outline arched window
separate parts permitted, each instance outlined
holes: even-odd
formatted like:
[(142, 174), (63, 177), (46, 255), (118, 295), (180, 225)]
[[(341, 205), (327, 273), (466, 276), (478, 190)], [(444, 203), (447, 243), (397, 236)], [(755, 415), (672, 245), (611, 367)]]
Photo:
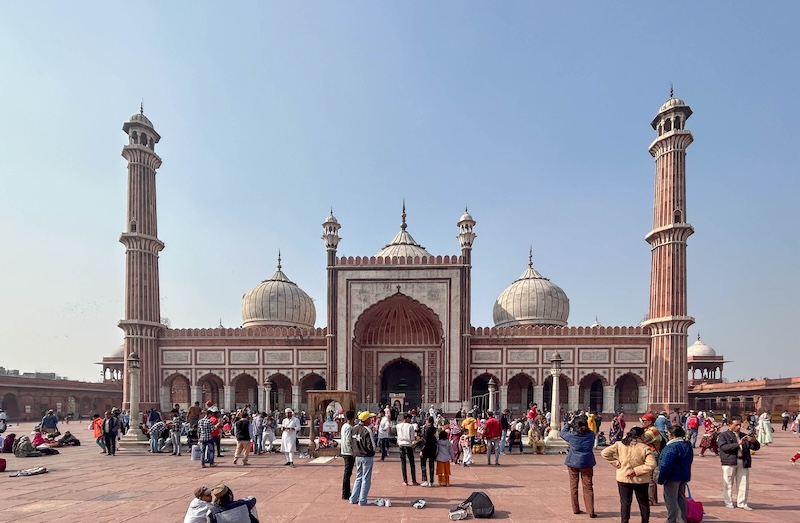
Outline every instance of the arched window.
[(668, 119), (665, 120), (664, 125), (664, 132), (670, 132), (672, 129), (672, 120), (668, 118)]
[(673, 223), (682, 223), (682, 212), (679, 210), (675, 210), (673, 214)]
[(134, 220), (133, 219), (130, 223), (130, 232), (137, 232), (137, 222)]
[(138, 142), (138, 134), (135, 130), (131, 135), (131, 143), (133, 144), (137, 144)]
[(674, 127), (676, 131), (677, 130), (681, 129), (681, 121), (680, 117), (675, 117)]

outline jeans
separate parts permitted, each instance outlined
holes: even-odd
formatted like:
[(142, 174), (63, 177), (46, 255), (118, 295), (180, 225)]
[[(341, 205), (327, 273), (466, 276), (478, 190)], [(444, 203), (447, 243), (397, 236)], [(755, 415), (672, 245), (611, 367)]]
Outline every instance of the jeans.
[(389, 440), (388, 438), (379, 438), (378, 441), (379, 446), (381, 455), (381, 461), (382, 461), (386, 458), (388, 454)]
[(487, 464), (491, 464), (491, 455), (494, 454), (495, 456), (495, 463), (499, 462), (500, 447), (500, 443), (499, 438), (494, 438), (486, 441)]
[(181, 432), (172, 430), (174, 431), (170, 431), (170, 437), (173, 449), (172, 455), (181, 455)]
[(255, 453), (259, 453), (263, 452), (263, 432), (257, 430), (254, 436), (254, 451)]
[(218, 457), (222, 457), (221, 443), (221, 436), (212, 436), (215, 448), (216, 448), (217, 455)]
[(435, 479), (434, 470), (435, 472), (435, 456), (427, 457), (421, 456), (420, 460), (420, 464), (422, 471), (422, 477), (423, 483), (426, 482), (433, 483)]
[(696, 429), (689, 429), (688, 432), (688, 438), (691, 443), (693, 448), (695, 448), (698, 435), (698, 429), (694, 428)]
[(101, 435), (100, 437), (96, 438), (96, 442), (100, 448), (104, 451), (106, 451), (105, 439), (104, 436)]
[(572, 509), (575, 514), (580, 510), (578, 491), (578, 485), (579, 479), (582, 484), (584, 502), (587, 514), (594, 514), (594, 503), (593, 484), (592, 480), (593, 476), (593, 468), (580, 468), (568, 467), (570, 482)]
[(500, 445), (499, 452), (501, 454), (505, 451), (506, 443), (509, 431), (507, 430), (502, 430), (500, 441)]
[(201, 465), (210, 464), (214, 464), (215, 452), (215, 443), (213, 439), (212, 440), (202, 441), (201, 444)]
[(413, 448), (410, 446), (400, 446), (400, 453), (402, 473), (404, 483), (408, 483), (406, 462), (408, 461), (410, 464), (412, 482), (416, 484), (416, 470), (414, 454)]
[(349, 499), (351, 504), (357, 503), (363, 505), (367, 505), (367, 498), (371, 485), (371, 480), (373, 464), (373, 457), (359, 457), (355, 457), (356, 469), (356, 479)]
[(150, 435), (150, 451), (154, 453), (159, 452), (160, 452), (159, 447), (159, 438), (158, 438), (154, 434)]
[(105, 448), (108, 454), (114, 455), (116, 450), (116, 445), (117, 433), (105, 433), (104, 438)]
[(343, 453), (342, 457), (344, 460), (344, 470), (342, 486), (342, 499), (349, 499), (352, 493), (351, 491), (350, 482), (353, 470), (355, 463), (355, 457), (352, 455), (344, 455)]
[(674, 481), (667, 481), (663, 487), (663, 494), (664, 500), (667, 510), (667, 523), (687, 523), (686, 482)]
[(738, 460), (737, 465), (733, 466), (722, 465), (723, 477), (723, 499), (726, 505), (733, 504), (733, 494), (736, 494), (736, 503), (739, 507), (747, 505), (747, 500), (749, 488), (749, 468), (744, 468), (741, 460)]
[(632, 499), (635, 494), (641, 515), (642, 523), (649, 523), (650, 511), (650, 507), (648, 497), (648, 483), (642, 483), (638, 484), (618, 482), (618, 487), (620, 498), (621, 523), (629, 523), (630, 519)]

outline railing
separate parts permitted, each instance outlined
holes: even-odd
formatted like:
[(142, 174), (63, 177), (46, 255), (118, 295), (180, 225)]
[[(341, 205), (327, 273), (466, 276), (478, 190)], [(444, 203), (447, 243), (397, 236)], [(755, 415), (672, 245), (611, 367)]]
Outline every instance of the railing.
[(469, 410), (475, 410), (481, 412), (483, 412), (489, 409), (489, 392), (484, 394), (471, 397), (471, 406)]

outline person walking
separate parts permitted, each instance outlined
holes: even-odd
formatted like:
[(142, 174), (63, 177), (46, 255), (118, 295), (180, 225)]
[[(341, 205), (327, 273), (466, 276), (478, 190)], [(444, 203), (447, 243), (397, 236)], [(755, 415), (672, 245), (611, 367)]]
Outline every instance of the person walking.
[(407, 466), (407, 460), (410, 466), (412, 485), (418, 485), (416, 478), (416, 469), (413, 448), (416, 430), (415, 425), (411, 423), (412, 416), (407, 412), (403, 417), (403, 421), (397, 424), (396, 429), (397, 437), (397, 441), (400, 451), (401, 467), (404, 485), (408, 485)]
[(425, 425), (423, 429), (423, 448), (420, 454), (420, 461), (422, 472), (422, 486), (434, 487), (434, 474), (438, 440), (433, 417), (428, 417)]
[(693, 445), (685, 439), (686, 434), (684, 429), (679, 426), (673, 426), (668, 429), (669, 441), (661, 453), (659, 460), (658, 476), (657, 480), (658, 484), (663, 485), (663, 492), (664, 500), (667, 510), (667, 523), (687, 523), (687, 513), (686, 487), (691, 478), (691, 468), (693, 460)]
[(500, 440), (502, 433), (502, 426), (499, 420), (494, 415), (493, 411), (488, 411), (488, 417), (483, 428), (483, 433), (486, 443), (487, 465), (491, 465), (491, 457), (493, 453), (495, 456), (495, 465), (499, 465), (499, 457), (501, 449)]
[(237, 414), (234, 426), (235, 435), (237, 442), (233, 463), (235, 466), (241, 457), (244, 467), (249, 465), (248, 461), (251, 443), (250, 424), (248, 417), (243, 411), (239, 411)]
[(112, 416), (110, 411), (105, 411), (105, 418), (103, 422), (102, 429), (107, 455), (111, 456), (115, 455), (116, 449), (116, 442), (119, 430), (119, 421), (116, 417)]
[(657, 465), (656, 455), (643, 440), (644, 430), (640, 427), (632, 427), (627, 436), (620, 441), (604, 449), (601, 453), (602, 457), (617, 469), (616, 477), (620, 499), (621, 523), (629, 523), (630, 519), (632, 499), (635, 493), (640, 512), (642, 523), (649, 523), (650, 513), (650, 506), (648, 498), (648, 486), (653, 472)]
[(92, 425), (94, 436), (97, 444), (101, 449), (101, 453), (105, 454), (107, 453), (104, 436), (103, 430), (103, 426), (104, 420), (98, 413), (93, 414)]
[(356, 473), (356, 477), (350, 498), (349, 499), (350, 504), (358, 504), (362, 506), (369, 504), (368, 500), (368, 496), (371, 485), (371, 480), (375, 451), (372, 432), (370, 426), (372, 420), (376, 415), (369, 412), (361, 412), (358, 417), (360, 423), (353, 428), (350, 435), (350, 443), (355, 457)]
[(565, 426), (561, 433), (561, 438), (569, 443), (569, 450), (565, 462), (569, 472), (572, 508), (574, 514), (581, 514), (578, 492), (578, 485), (579, 479), (582, 484), (584, 503), (590, 518), (597, 518), (594, 507), (593, 480), (593, 467), (597, 464), (593, 452), (595, 437), (594, 433), (588, 429), (587, 422), (582, 419), (577, 419), (570, 425)]
[(773, 431), (770, 413), (765, 411), (758, 417), (757, 434), (760, 445), (769, 446), (773, 441)]
[(297, 434), (300, 429), (300, 423), (299, 419), (293, 416), (293, 412), (291, 408), (285, 408), (285, 417), (281, 423), (282, 430), (281, 439), (281, 451), (286, 455), (287, 461), (285, 465), (294, 468), (293, 455), (297, 450)]
[(182, 421), (178, 411), (173, 411), (173, 417), (169, 427), (169, 434), (172, 447), (172, 455), (177, 456), (181, 456), (181, 436), (183, 428), (183, 421)]
[(748, 504), (749, 478), (749, 471), (751, 467), (751, 450), (756, 451), (760, 449), (760, 444), (755, 437), (739, 432), (743, 421), (737, 416), (731, 416), (729, 424), (729, 430), (720, 432), (717, 439), (718, 448), (723, 474), (723, 498), (726, 508), (735, 508), (732, 497), (734, 491), (737, 495), (736, 507), (749, 511), (753, 510)]
[(688, 431), (688, 440), (693, 448), (695, 448), (697, 440), (698, 432), (700, 424), (698, 416), (693, 412), (695, 411), (690, 411), (686, 424)]
[(350, 483), (351, 478), (355, 462), (352, 446), (350, 439), (356, 412), (352, 410), (348, 410), (345, 415), (346, 420), (341, 429), (341, 439), (340, 452), (344, 461), (344, 469), (342, 487), (342, 500), (349, 500), (352, 493)]
[(788, 425), (790, 420), (790, 416), (788, 412), (788, 411), (785, 410), (781, 415), (782, 429), (782, 431), (787, 431)]

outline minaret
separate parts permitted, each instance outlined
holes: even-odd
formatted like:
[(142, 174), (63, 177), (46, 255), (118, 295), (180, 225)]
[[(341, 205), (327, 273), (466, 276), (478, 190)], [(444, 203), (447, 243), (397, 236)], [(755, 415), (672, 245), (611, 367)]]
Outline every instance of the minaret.
[[(459, 233), (457, 237), (461, 246), (462, 261), (460, 297), (461, 323), (460, 358), (463, 369), (468, 369), (471, 362), (471, 251), (474, 240), (477, 236), (473, 231), (476, 222), (465, 207), (464, 213), (458, 221)], [(461, 385), (461, 400), (471, 408), (469, 404), (471, 392), (471, 376), (466, 372), (462, 372)]]
[(348, 388), (346, 381), (339, 384), (337, 338), (337, 315), (338, 287), (335, 267), (337, 250), (338, 245), (341, 239), (338, 232), (341, 226), (333, 214), (332, 208), (331, 213), (322, 225), (324, 232), (322, 238), (326, 246), (327, 256), (327, 272), (328, 276), (327, 287), (327, 378), (326, 382), (329, 390), (343, 390)]
[[(142, 411), (160, 405), (161, 382), (159, 372), (158, 337), (162, 329), (160, 309), (158, 254), (165, 246), (157, 237), (156, 185), (156, 171), (162, 164), (161, 158), (154, 152), (154, 146), (160, 139), (151, 122), (141, 111), (125, 123), (122, 129), (128, 135), (129, 143), (123, 147), (122, 155), (128, 162), (128, 197), (126, 230), (121, 234), (120, 241), (126, 249), (125, 315), (118, 325), (124, 331), (125, 361), (126, 368), (123, 392), (123, 408), (129, 408), (130, 396), (128, 374), (128, 356), (134, 352), (140, 357), (139, 400), (138, 410)], [(137, 411), (137, 405), (131, 407), (132, 414)]]
[(671, 412), (674, 408), (686, 409), (688, 404), (687, 373), (687, 353), (688, 329), (695, 319), (687, 314), (687, 274), (686, 255), (687, 239), (695, 230), (686, 220), (686, 148), (693, 142), (693, 135), (684, 127), (693, 110), (681, 100), (674, 97), (671, 90), (669, 100), (663, 104), (651, 124), (658, 134), (648, 150), (655, 159), (655, 187), (653, 229), (645, 236), (652, 252), (649, 317), (643, 324), (649, 327), (651, 338), (648, 402), (648, 410)]

